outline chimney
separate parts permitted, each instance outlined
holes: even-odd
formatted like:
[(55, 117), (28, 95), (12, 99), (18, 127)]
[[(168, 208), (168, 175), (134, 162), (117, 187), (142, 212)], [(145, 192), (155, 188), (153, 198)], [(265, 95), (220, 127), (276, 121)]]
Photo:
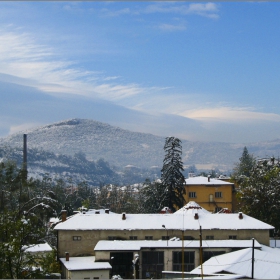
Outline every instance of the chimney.
[(208, 182), (210, 182), (210, 179), (211, 175), (208, 175)]
[(61, 218), (62, 222), (65, 222), (67, 217), (67, 210), (62, 210), (61, 213)]
[(109, 209), (105, 209), (105, 213), (108, 214), (109, 214)]
[(66, 261), (69, 261), (69, 253), (67, 252), (65, 252), (65, 255)]
[(126, 220), (126, 213), (122, 213), (122, 220)]
[(243, 213), (241, 212), (239, 212), (239, 219), (243, 219)]
[(194, 218), (194, 219), (198, 220), (199, 218), (198, 213), (195, 213)]
[(27, 134), (23, 134), (23, 164), (24, 176), (26, 180), (27, 178)]

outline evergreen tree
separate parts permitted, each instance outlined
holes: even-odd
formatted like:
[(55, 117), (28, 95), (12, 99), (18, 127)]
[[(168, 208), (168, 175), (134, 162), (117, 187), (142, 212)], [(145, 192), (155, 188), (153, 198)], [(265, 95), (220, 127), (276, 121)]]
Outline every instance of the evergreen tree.
[(122, 187), (114, 185), (107, 185), (101, 187), (96, 196), (96, 204), (97, 208), (106, 208), (110, 209), (110, 211), (117, 213), (127, 212), (130, 213), (136, 213), (137, 211), (137, 204), (138, 202), (135, 194), (131, 186), (122, 186)]
[(18, 219), (18, 213), (16, 212), (4, 211), (6, 212), (0, 213), (0, 257), (1, 269), (0, 273), (1, 279), (6, 278), (14, 279), (23, 278), (32, 278), (37, 272), (33, 270), (34, 260), (34, 256), (30, 254), (26, 254), (23, 249), (26, 245), (37, 243), (42, 236), (42, 230), (36, 226), (37, 220), (36, 216), (25, 217), (23, 215), (21, 219)]
[(241, 210), (247, 214), (272, 225), (279, 230), (280, 228), (280, 163), (273, 158), (269, 160), (260, 160), (257, 165), (253, 168), (248, 177), (241, 183), (238, 195), (241, 203)]
[(184, 171), (182, 159), (181, 160), (182, 150), (181, 142), (178, 138), (172, 137), (167, 137), (165, 143), (164, 147), (165, 153), (165, 159), (164, 157), (161, 179), (162, 183), (165, 187), (163, 195), (166, 198), (161, 200), (163, 201), (168, 200), (168, 205), (162, 205), (162, 207), (167, 206), (172, 210), (176, 212), (176, 208), (180, 208), (184, 206), (185, 201), (184, 197), (185, 191), (185, 179), (182, 173)]
[(234, 178), (239, 179), (237, 178), (241, 176), (245, 177), (244, 176), (248, 177), (250, 174), (250, 172), (255, 165), (256, 163), (255, 157), (253, 155), (249, 154), (247, 147), (245, 146), (243, 150), (242, 156), (239, 158), (239, 162), (235, 164), (235, 166), (233, 176)]
[(168, 198), (164, 195), (163, 195), (165, 190), (165, 186), (159, 182), (151, 182), (151, 181), (147, 179), (144, 183), (142, 188), (141, 188), (139, 192), (138, 203), (138, 213), (159, 213), (160, 211), (163, 207), (168, 205)]
[(57, 205), (57, 201), (49, 196), (49, 192), (45, 181), (41, 184), (31, 178), (27, 179), (24, 172), (11, 162), (2, 162), (0, 165), (0, 251), (0, 261), (1, 265), (0, 278), (38, 278), (37, 271), (33, 269), (35, 262), (34, 255), (24, 252), (24, 247), (33, 244), (41, 243), (44, 240), (48, 239), (46, 225), (51, 215), (52, 217), (55, 211), (54, 207)]

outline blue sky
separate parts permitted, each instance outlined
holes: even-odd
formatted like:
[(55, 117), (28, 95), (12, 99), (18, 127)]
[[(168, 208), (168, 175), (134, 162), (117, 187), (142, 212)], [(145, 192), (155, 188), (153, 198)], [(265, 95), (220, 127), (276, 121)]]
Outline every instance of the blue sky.
[(241, 143), (272, 140), (280, 137), (280, 110), (279, 106), (280, 70), (280, 2), (168, 2), (164, 1), (122, 2), (35, 2), (0, 2), (0, 86), (1, 92), (0, 115), (0, 137), (28, 128), (72, 118), (86, 118), (106, 122), (123, 128), (165, 136), (172, 135), (189, 140), (218, 141)]

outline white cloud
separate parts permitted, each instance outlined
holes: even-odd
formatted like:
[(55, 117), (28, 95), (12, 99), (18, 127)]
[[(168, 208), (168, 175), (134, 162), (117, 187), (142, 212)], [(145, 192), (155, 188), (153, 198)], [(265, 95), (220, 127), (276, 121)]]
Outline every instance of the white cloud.
[(173, 24), (169, 24), (163, 23), (159, 25), (158, 28), (164, 31), (172, 32), (173, 31), (181, 31), (186, 30), (186, 25), (182, 24), (176, 24), (178, 25)]
[(10, 135), (18, 132), (25, 131), (29, 129), (33, 129), (33, 128), (43, 124), (39, 123), (24, 123), (19, 125), (14, 125), (10, 127), (9, 134)]
[(217, 5), (214, 3), (194, 3), (190, 4), (187, 10), (187, 13), (192, 13), (197, 14), (202, 16), (217, 15), (218, 11), (219, 11)]
[(171, 13), (183, 15), (195, 14), (196, 15), (212, 18), (218, 18), (219, 16), (218, 14), (219, 12), (217, 4), (213, 3), (192, 3), (188, 5), (175, 3), (171, 2), (159, 2), (161, 3), (157, 3), (150, 5), (148, 5), (145, 10), (146, 13)]
[(130, 14), (133, 12), (128, 8), (121, 9), (119, 10), (115, 10), (115, 11), (105, 8), (101, 10), (101, 12), (104, 16), (113, 17), (117, 17), (123, 15)]
[(117, 79), (117, 77), (105, 77), (105, 83), (99, 72), (89, 71), (75, 67), (75, 63), (71, 61), (59, 60), (56, 57), (55, 50), (48, 47), (37, 44), (30, 34), (24, 33), (17, 30), (8, 31), (1, 29), (0, 41), (6, 43), (0, 45), (0, 54), (1, 60), (0, 69), (0, 73), (6, 74), (30, 80), (29, 86), (33, 86), (51, 94), (64, 93), (98, 97), (111, 100), (124, 98), (141, 93), (144, 89), (135, 84), (118, 84), (109, 82)]
[[(182, 4), (177, 2), (167, 1), (162, 1), (160, 2), (154, 2), (156, 3), (146, 5), (144, 8), (131, 8), (113, 9), (116, 7), (113, 5), (109, 7), (103, 8), (99, 11), (100, 16), (115, 17), (126, 15), (133, 15), (133, 16), (137, 15), (146, 14), (163, 13), (167, 14), (188, 15), (197, 15), (210, 18), (219, 18), (219, 11), (217, 3), (198, 3)], [(68, 10), (73, 10), (68, 5), (64, 7)]]
[(196, 110), (189, 110), (179, 113), (179, 115), (190, 118), (199, 120), (203, 120), (221, 122), (256, 122), (261, 121), (280, 122), (280, 115), (272, 113), (253, 112), (251, 108), (239, 108), (221, 107), (219, 108), (204, 108)]
[(121, 77), (119, 76), (113, 76), (109, 77), (105, 77), (104, 80), (106, 81), (115, 80)]
[[(63, 94), (69, 94), (81, 95), (113, 101), (117, 104), (138, 110), (155, 113), (168, 113), (206, 122), (221, 123), (243, 123), (247, 122), (256, 123), (261, 121), (265, 121), (273, 123), (280, 122), (280, 116), (276, 114), (258, 112), (250, 108), (235, 108), (228, 106), (210, 107), (209, 103), (205, 103), (203, 107), (196, 101), (200, 99), (196, 94), (185, 93), (183, 94), (176, 94), (175, 89), (155, 87), (144, 87), (134, 83), (123, 84), (117, 83), (119, 76), (110, 76), (106, 77), (103, 72), (86, 71), (75, 66), (74, 62), (70, 61), (57, 60), (55, 51), (47, 46), (43, 46), (35, 42), (31, 35), (15, 29), (12, 31), (6, 31), (2, 29), (0, 33), (0, 38), (5, 44), (0, 45), (0, 55), (1, 59), (0, 72), (24, 79), (15, 79), (15, 83), (24, 84), (24, 80), (28, 79), (28, 84), (52, 95)], [(10, 130), (10, 134), (35, 125), (33, 124), (26, 124), (23, 126), (13, 126)], [(173, 26), (164, 25), (164, 28), (172, 30)], [(200, 6), (192, 7), (198, 12)], [(211, 5), (207, 8), (211, 11)]]

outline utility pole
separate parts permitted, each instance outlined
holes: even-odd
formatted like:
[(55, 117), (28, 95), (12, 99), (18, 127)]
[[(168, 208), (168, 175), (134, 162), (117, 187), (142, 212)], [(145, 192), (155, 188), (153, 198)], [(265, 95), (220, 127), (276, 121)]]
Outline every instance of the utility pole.
[(184, 279), (184, 230), (182, 230), (182, 279)]
[(23, 134), (23, 167), (22, 167), (24, 174), (23, 173), (24, 179), (25, 180), (27, 180), (27, 134)]
[(252, 271), (251, 278), (254, 279), (254, 243), (255, 239), (253, 237), (252, 240)]
[(200, 258), (201, 272), (202, 280), (203, 278), (203, 264), (202, 266), (203, 261), (203, 257), (202, 242), (202, 229), (200, 225)]
[(169, 240), (168, 234), (168, 230), (165, 225), (162, 225), (162, 226), (166, 231), (166, 235), (167, 233), (166, 237), (167, 243), (167, 248), (168, 246), (168, 238)]

